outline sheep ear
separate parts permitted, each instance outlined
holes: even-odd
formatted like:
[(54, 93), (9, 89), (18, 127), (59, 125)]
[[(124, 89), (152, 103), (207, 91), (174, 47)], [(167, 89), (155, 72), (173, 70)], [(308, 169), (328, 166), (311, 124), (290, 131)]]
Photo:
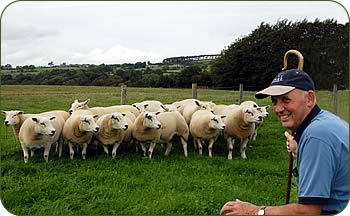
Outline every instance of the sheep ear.
[(19, 115), (24, 114), (24, 111), (18, 111), (17, 114)]
[(38, 122), (39, 121), (36, 117), (32, 117), (32, 119), (34, 122)]
[(85, 105), (87, 105), (89, 103), (90, 99), (88, 99), (82, 103)]
[(6, 111), (2, 110), (0, 111), (4, 114), (6, 114)]
[(78, 100), (76, 99), (75, 98), (74, 103), (78, 103)]
[(270, 105), (268, 105), (264, 107), (266, 108), (264, 109), (269, 109), (270, 107)]
[(49, 118), (49, 120), (52, 120), (56, 118), (55, 116), (51, 116), (53, 117)]

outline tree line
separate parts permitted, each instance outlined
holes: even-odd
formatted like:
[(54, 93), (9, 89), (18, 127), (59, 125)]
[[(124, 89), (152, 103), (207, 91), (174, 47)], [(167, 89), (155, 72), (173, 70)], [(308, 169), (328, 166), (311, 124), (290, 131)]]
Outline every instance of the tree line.
[[(221, 56), (215, 60), (187, 65), (177, 72), (169, 72), (169, 65), (165, 65), (154, 68), (140, 62), (134, 64), (112, 65), (90, 65), (86, 68), (72, 69), (55, 68), (35, 73), (28, 73), (22, 72), (14, 74), (8, 73), (2, 73), (1, 84), (24, 84), (47, 85), (82, 85), (105, 86), (116, 86), (124, 82), (129, 86), (145, 87), (184, 88), (191, 87), (191, 83), (196, 83), (200, 86), (205, 86), (213, 88), (225, 88), (230, 89), (237, 88), (242, 82), (247, 90), (258, 90), (269, 85), (274, 76), (280, 71), (283, 65), (283, 57), (285, 52), (291, 49), (299, 50), (305, 57), (304, 69), (314, 79), (317, 89), (331, 89), (334, 83), (338, 84), (338, 89), (346, 89), (349, 85), (349, 70), (348, 66), (349, 60), (348, 52), (349, 48), (348, 33), (348, 24), (338, 24), (334, 19), (322, 21), (317, 20), (313, 22), (303, 21), (293, 23), (287, 20), (279, 21), (273, 25), (262, 22), (259, 26), (248, 35), (236, 40), (221, 52)], [(289, 68), (296, 68), (298, 58), (291, 56), (289, 60)]]

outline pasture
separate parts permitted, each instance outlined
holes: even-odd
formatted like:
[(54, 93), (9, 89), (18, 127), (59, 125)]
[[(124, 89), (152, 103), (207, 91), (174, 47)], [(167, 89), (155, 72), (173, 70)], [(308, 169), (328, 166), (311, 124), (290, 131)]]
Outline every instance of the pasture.
[[(48, 163), (44, 162), (41, 150), (26, 164), (23, 161), (23, 154), (20, 146), (15, 140), (11, 129), (5, 127), (1, 115), (0, 138), (0, 173), (0, 196), (5, 209), (16, 215), (184, 215), (217, 215), (225, 202), (238, 198), (244, 201), (250, 201), (258, 205), (284, 205), (287, 182), (288, 156), (285, 145), (284, 130), (272, 113), (259, 131), (256, 141), (250, 141), (246, 152), (248, 159), (244, 161), (239, 158), (239, 144), (234, 145), (233, 161), (228, 161), (226, 145), (223, 139), (219, 139), (213, 146), (213, 158), (209, 159), (205, 146), (202, 157), (196, 152), (190, 140), (188, 146), (189, 157), (184, 158), (181, 143), (175, 143), (169, 157), (164, 156), (165, 147), (159, 145), (155, 148), (152, 160), (143, 158), (141, 152), (137, 153), (134, 149), (122, 148), (118, 149), (116, 161), (102, 151), (95, 152), (90, 149), (84, 162), (79, 156), (70, 161), (68, 152), (64, 151), (63, 158), (59, 159), (52, 149)], [(120, 104), (120, 88), (116, 87), (52, 86), (14, 86), (1, 86), (0, 110), (22, 110), (28, 113), (34, 113), (57, 109), (68, 110), (74, 99), (84, 100), (90, 98), (90, 106), (107, 106)], [(191, 97), (191, 89), (127, 88), (127, 104), (153, 99), (168, 103)], [(239, 91), (198, 89), (198, 99), (223, 104), (238, 103)], [(338, 115), (349, 122), (349, 91), (339, 91)], [(332, 111), (332, 93), (328, 91), (317, 91), (319, 107)], [(270, 99), (255, 100), (253, 92), (244, 92), (244, 100), (254, 100), (260, 105), (270, 105)], [(293, 179), (291, 201), (297, 201), (297, 190)]]

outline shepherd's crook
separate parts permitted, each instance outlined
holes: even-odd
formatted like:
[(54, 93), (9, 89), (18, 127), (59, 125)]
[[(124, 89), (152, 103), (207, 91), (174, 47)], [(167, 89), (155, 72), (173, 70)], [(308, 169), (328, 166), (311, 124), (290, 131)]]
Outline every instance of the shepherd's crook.
[[(288, 178), (287, 189), (285, 198), (286, 200), (286, 204), (289, 204), (290, 199), (291, 185), (291, 181), (292, 173), (294, 158), (292, 154), (292, 152), (290, 152), (289, 155), (289, 161), (288, 174)], [(291, 54), (295, 54), (298, 58), (298, 69), (301, 70), (303, 69), (304, 59), (303, 55), (298, 51), (296, 50), (290, 50), (286, 52), (284, 56), (284, 66), (282, 69), (282, 70), (286, 70), (287, 68), (288, 56)]]

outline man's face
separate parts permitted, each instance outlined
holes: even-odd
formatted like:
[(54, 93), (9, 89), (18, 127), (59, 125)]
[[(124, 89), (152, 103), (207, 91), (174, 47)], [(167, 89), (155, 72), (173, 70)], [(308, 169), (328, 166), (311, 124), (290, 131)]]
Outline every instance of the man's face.
[(312, 107), (310, 101), (309, 93), (298, 89), (295, 89), (290, 92), (286, 94), (278, 96), (271, 96), (272, 103), (273, 107), (273, 110), (281, 123), (283, 127), (293, 130), (297, 129), (302, 123), (306, 117), (309, 113)]

